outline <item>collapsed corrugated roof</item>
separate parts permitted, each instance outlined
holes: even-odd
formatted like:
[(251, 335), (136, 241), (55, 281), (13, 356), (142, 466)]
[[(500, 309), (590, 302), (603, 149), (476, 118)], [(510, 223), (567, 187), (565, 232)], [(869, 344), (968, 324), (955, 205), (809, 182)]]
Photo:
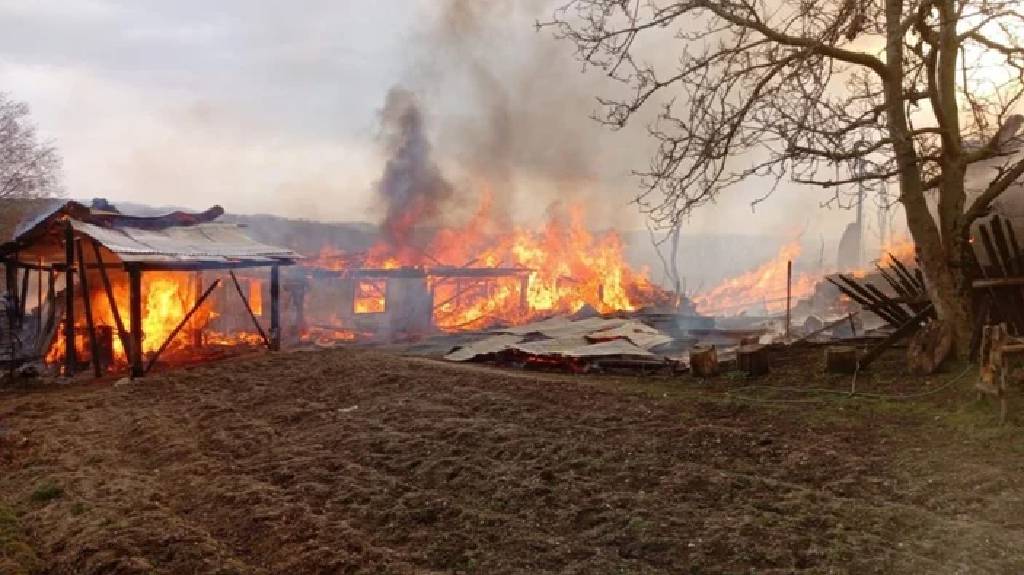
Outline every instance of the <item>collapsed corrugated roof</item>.
[(555, 317), (546, 320), (501, 330), (470, 344), (455, 349), (444, 357), (452, 361), (470, 361), (509, 351), (540, 357), (587, 358), (612, 357), (654, 359), (660, 357), (651, 350), (674, 339), (656, 329), (634, 320), (597, 317), (574, 321), (566, 317)]

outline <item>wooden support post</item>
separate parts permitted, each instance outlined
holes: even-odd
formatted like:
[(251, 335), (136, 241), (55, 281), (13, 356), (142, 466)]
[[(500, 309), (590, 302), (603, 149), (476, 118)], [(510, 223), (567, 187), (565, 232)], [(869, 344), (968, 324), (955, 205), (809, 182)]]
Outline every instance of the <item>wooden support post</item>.
[(279, 351), (281, 347), (281, 325), (279, 298), (280, 298), (280, 271), (279, 266), (275, 265), (271, 267), (271, 283), (270, 288), (271, 310), (270, 343), (270, 351)]
[(180, 331), (189, 321), (194, 314), (203, 304), (216, 287), (220, 284), (220, 278), (213, 282), (196, 302), (195, 304), (163, 342), (144, 369), (143, 373), (147, 373), (157, 361), (162, 353), (163, 353)]
[(68, 222), (65, 227), (64, 242), (65, 246), (65, 328), (64, 332), (65, 342), (65, 375), (69, 377), (73, 376), (77, 368), (77, 353), (75, 347), (75, 313), (74, 306), (75, 302), (74, 275), (75, 246), (73, 229)]
[(786, 298), (785, 332), (785, 338), (788, 342), (790, 336), (791, 324), (791, 306), (792, 284), (792, 260), (787, 260), (787, 275)]
[(43, 276), (42, 257), (38, 258), (39, 267), (37, 271), (37, 305), (36, 309), (37, 331), (38, 337), (41, 337), (42, 330), (43, 326), (42, 319), (43, 289)]
[(28, 267), (24, 267), (23, 270), (22, 280), (20, 296), (18, 301), (19, 321), (19, 326), (23, 325), (27, 310), (27, 301), (30, 276), (30, 272)]
[(306, 285), (305, 280), (294, 283), (294, 288), (292, 292), (293, 298), (296, 308), (296, 328), (298, 336), (302, 336), (306, 331), (307, 327), (305, 313), (305, 299)]
[[(130, 351), (131, 341), (128, 333), (125, 327), (113, 292), (111, 283), (105, 266), (101, 265), (98, 267), (110, 310), (114, 320), (118, 335), (127, 358), (131, 357)], [(94, 254), (98, 263), (102, 263), (102, 258), (100, 250), (99, 243), (94, 240), (92, 244)]]
[(270, 349), (271, 347), (271, 342), (252, 310), (248, 301), (233, 270), (229, 270), (229, 274), (232, 280), (237, 292), (243, 303), (245, 308), (252, 320), (265, 345)]
[(142, 272), (138, 265), (130, 265), (127, 270), (129, 275), (130, 309), (130, 316), (129, 320), (131, 333), (131, 344), (128, 350), (129, 355), (130, 373), (132, 378), (144, 376), (142, 339), (143, 341), (142, 326)]
[(55, 272), (51, 266), (48, 273), (47, 301), (49, 302), (49, 312), (47, 320), (47, 331), (53, 328), (53, 324), (56, 320), (56, 281)]
[(83, 302), (83, 308), (85, 315), (88, 332), (87, 332), (90, 348), (91, 362), (93, 366), (94, 376), (98, 378), (102, 376), (102, 367), (100, 361), (99, 347), (96, 332), (94, 318), (92, 312), (91, 300), (88, 283), (85, 261), (84, 247), (81, 239), (76, 240), (79, 268), (81, 271), (79, 275), (79, 280)]
[(18, 290), (17, 272), (18, 268), (16, 264), (17, 258), (17, 253), (12, 258), (4, 261), (5, 273), (5, 278), (6, 292), (11, 303), (15, 305), (14, 309), (18, 308), (17, 300)]

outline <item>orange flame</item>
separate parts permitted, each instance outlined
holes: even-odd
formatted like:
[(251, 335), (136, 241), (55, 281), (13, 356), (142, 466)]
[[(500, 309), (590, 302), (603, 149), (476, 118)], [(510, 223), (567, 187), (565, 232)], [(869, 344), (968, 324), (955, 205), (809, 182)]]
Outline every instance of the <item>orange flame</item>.
[[(621, 238), (614, 230), (596, 235), (587, 229), (582, 205), (555, 206), (543, 227), (535, 229), (505, 226), (495, 214), (490, 194), (484, 194), (474, 214), (462, 225), (439, 229), (423, 248), (407, 246), (395, 247), (381, 242), (360, 256), (332, 249), (324, 249), (312, 265), (334, 270), (367, 267), (385, 268), (416, 267), (424, 270), (434, 294), (434, 324), (444, 330), (476, 329), (497, 323), (522, 323), (544, 315), (576, 312), (587, 304), (602, 313), (635, 309), (646, 304), (669, 302), (673, 299), (649, 280), (645, 270), (635, 270), (626, 262)], [(430, 273), (441, 268), (504, 268), (510, 273), (504, 277), (455, 279), (440, 271)], [(361, 281), (357, 287), (356, 312), (384, 311), (384, 300), (372, 302)]]
[[(763, 309), (767, 313), (777, 313), (785, 310), (787, 289), (787, 262), (796, 261), (801, 252), (800, 243), (794, 240), (782, 246), (773, 258), (752, 270), (732, 278), (727, 279), (711, 289), (694, 297), (694, 302), (699, 313), (711, 315), (723, 315), (736, 314), (755, 307)], [(795, 304), (798, 299), (812, 294), (818, 279), (810, 274), (803, 273), (794, 275), (792, 282), (791, 302)]]
[[(142, 350), (144, 354), (156, 353), (193, 306), (198, 296), (198, 287), (190, 274), (179, 272), (148, 272), (143, 275), (142, 298)], [(95, 326), (108, 328), (114, 333), (111, 344), (113, 367), (127, 364), (127, 355), (116, 328), (116, 323), (105, 289), (94, 287), (102, 284), (93, 271), (90, 275), (90, 300)], [(181, 350), (193, 345), (193, 330), (205, 327), (217, 314), (211, 311), (211, 303), (209, 300), (193, 314), (188, 324), (183, 327), (168, 344), (167, 350)], [(114, 275), (111, 288), (124, 328), (130, 333), (132, 326), (129, 311), (129, 289), (127, 283)], [(230, 345), (242, 343), (262, 344), (262, 338), (255, 332), (242, 331), (228, 335), (207, 329), (204, 333), (207, 343)], [(77, 358), (88, 358), (91, 353), (88, 336), (87, 321), (83, 310), (78, 307), (75, 319), (76, 334), (75, 345)], [(57, 335), (45, 358), (46, 363), (57, 364), (62, 362), (66, 352), (65, 340), (62, 332)], [(260, 294), (250, 301), (255, 314), (262, 306), (260, 283), (254, 279), (250, 284), (250, 294)]]

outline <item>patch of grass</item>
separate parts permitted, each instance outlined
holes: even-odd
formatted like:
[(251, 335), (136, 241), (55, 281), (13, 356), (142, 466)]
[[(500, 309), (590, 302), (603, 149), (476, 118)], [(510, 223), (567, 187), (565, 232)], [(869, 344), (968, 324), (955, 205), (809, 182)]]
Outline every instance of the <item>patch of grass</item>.
[(40, 567), (40, 561), (34, 550), (27, 542), (27, 537), (21, 528), (18, 518), (14, 511), (6, 506), (0, 505), (0, 573), (12, 575), (26, 575), (38, 571)]
[(39, 485), (31, 495), (30, 500), (36, 503), (47, 503), (63, 496), (64, 492), (63, 488), (51, 481), (47, 481)]
[(80, 502), (75, 502), (72, 506), (70, 510), (71, 514), (75, 516), (79, 516), (83, 514), (87, 511), (87, 506), (83, 502), (79, 501)]

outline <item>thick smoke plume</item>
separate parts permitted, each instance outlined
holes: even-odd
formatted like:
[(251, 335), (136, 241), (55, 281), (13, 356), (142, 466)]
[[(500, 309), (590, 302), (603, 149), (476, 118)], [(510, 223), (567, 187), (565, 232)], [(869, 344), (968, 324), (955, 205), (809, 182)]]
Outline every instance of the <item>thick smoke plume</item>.
[(442, 215), (454, 221), (486, 200), (492, 207), (489, 224), (496, 233), (510, 226), (514, 217), (533, 224), (546, 216), (548, 204), (570, 198), (587, 200), (589, 215), (606, 224), (622, 224), (635, 184), (630, 171), (646, 162), (645, 138), (636, 139), (626, 130), (613, 137), (589, 117), (596, 104), (595, 97), (608, 85), (599, 74), (583, 74), (565, 46), (532, 26), (533, 21), (547, 18), (554, 5), (550, 0), (443, 0), (432, 4), (433, 13), (412, 43), (408, 70), (399, 83), (413, 90), (432, 119), (431, 134), (447, 180), (453, 184), (446, 205), (436, 204)]
[(443, 176), (432, 155), (432, 147), (425, 131), (424, 118), (414, 94), (404, 89), (395, 87), (388, 92), (381, 116), (382, 135), (388, 157), (381, 180), (377, 184), (378, 197), (385, 203), (386, 212), (381, 225), (384, 239), (395, 248), (407, 248), (413, 244), (413, 233), (416, 227), (436, 223), (444, 205), (453, 195), (453, 187)]

